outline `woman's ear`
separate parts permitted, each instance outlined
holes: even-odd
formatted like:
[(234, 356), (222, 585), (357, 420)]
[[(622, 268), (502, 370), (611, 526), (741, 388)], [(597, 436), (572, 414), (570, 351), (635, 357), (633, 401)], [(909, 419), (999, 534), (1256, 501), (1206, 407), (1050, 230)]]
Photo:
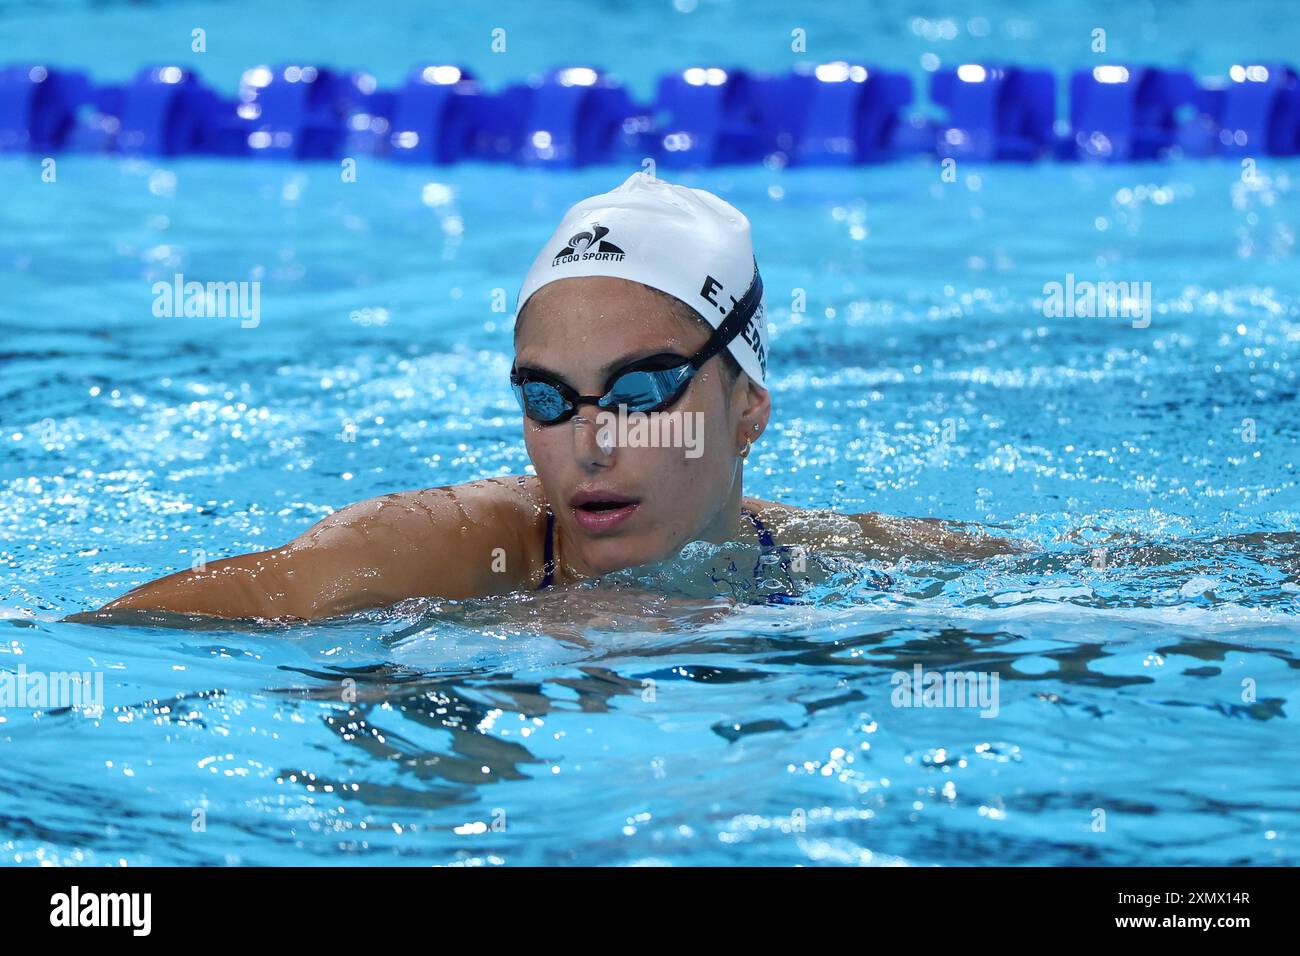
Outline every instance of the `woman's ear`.
[(735, 385), (733, 396), (733, 407), (740, 410), (738, 434), (739, 444), (742, 449), (746, 441), (755, 442), (766, 429), (771, 414), (771, 404), (770, 391), (756, 384), (748, 374), (742, 372)]

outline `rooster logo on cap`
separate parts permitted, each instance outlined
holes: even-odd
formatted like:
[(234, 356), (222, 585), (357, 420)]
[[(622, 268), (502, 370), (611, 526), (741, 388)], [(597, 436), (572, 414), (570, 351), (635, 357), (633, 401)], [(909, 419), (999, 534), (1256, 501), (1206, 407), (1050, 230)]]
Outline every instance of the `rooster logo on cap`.
[(623, 249), (604, 238), (611, 231), (598, 223), (593, 223), (591, 230), (578, 232), (568, 240), (567, 246), (558, 253), (553, 261), (553, 265), (599, 256), (603, 259), (613, 261), (621, 260), (625, 254)]

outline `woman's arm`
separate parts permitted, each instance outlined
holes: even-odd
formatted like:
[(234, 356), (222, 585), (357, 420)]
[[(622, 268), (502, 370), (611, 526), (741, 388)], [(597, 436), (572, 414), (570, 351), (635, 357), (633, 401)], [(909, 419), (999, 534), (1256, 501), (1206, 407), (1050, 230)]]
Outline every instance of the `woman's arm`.
[(512, 590), (529, 575), (529, 553), (520, 535), (524, 502), (504, 497), (502, 482), (488, 481), (459, 486), (387, 495), (351, 505), (327, 517), (284, 547), (211, 562), (202, 568), (182, 571), (139, 586), (94, 612), (71, 615), (68, 620), (99, 623), (122, 615), (118, 613), (144, 610), (207, 615), (223, 618), (308, 620), (390, 605), (410, 597), (438, 596), (453, 599)]
[(807, 509), (754, 499), (747, 499), (748, 506), (761, 512), (765, 520), (771, 522), (778, 543), (797, 543), (815, 550), (859, 551), (865, 548), (874, 558), (892, 561), (905, 558), (917, 560), (963, 560), (1035, 550), (1031, 545), (994, 535), (979, 525), (929, 518), (922, 519), (890, 516), (877, 512), (846, 515), (823, 509)]
[(870, 547), (886, 559), (910, 558), (917, 560), (961, 560), (1020, 553), (1035, 549), (1026, 543), (996, 536), (980, 525), (930, 518), (923, 519), (896, 517), (872, 512), (849, 516), (860, 528)]

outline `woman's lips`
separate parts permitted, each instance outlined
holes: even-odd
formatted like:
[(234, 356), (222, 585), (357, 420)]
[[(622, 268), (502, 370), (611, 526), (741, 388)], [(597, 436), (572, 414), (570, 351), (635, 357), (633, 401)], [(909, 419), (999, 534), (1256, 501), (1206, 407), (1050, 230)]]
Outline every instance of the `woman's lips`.
[(636, 502), (629, 502), (616, 507), (597, 510), (584, 506), (576, 506), (572, 509), (577, 521), (582, 528), (589, 533), (602, 533), (610, 531), (618, 527), (628, 520), (640, 505)]

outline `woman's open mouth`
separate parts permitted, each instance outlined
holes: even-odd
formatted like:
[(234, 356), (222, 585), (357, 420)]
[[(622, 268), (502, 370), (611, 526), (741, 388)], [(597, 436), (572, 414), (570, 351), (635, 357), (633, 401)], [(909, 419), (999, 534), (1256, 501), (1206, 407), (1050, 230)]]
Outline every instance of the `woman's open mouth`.
[(589, 533), (600, 533), (609, 531), (621, 525), (635, 512), (639, 505), (637, 500), (614, 494), (605, 494), (598, 492), (580, 492), (574, 496), (571, 502), (573, 512), (580, 526)]

